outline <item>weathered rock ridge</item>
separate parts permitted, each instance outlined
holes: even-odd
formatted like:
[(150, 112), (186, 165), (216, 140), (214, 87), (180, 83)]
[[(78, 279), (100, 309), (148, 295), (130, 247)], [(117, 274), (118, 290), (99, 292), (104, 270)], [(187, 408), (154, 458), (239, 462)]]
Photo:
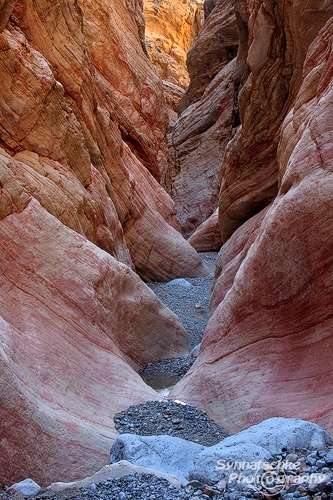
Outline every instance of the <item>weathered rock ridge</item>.
[(135, 372), (146, 363), (160, 358), (184, 355), (189, 350), (186, 335), (177, 318), (161, 304), (138, 276), (146, 280), (167, 280), (175, 277), (203, 275), (207, 273), (197, 253), (182, 237), (174, 203), (161, 186), (166, 173), (166, 132), (168, 121), (161, 82), (145, 50), (144, 21), (138, 0), (107, 2), (103, 0), (25, 1), (0, 0), (0, 336), (0, 458), (1, 482), (7, 484), (31, 475), (43, 485), (55, 480), (70, 480), (92, 473), (106, 463), (111, 441), (115, 434), (113, 415), (132, 404), (159, 397)]
[(79, 234), (68, 228), (43, 208), (36, 200), (32, 199), (21, 212), (15, 212), (2, 219), (0, 245), (1, 255), (0, 336), (1, 342), (0, 381), (1, 481), (7, 484), (12, 480), (32, 475), (42, 484), (46, 485), (56, 479), (82, 477), (104, 464), (116, 432), (112, 416), (134, 403), (156, 398), (157, 394), (146, 385), (134, 370), (161, 356), (173, 356), (188, 352), (186, 336), (176, 317), (164, 307), (134, 272)]
[(195, 39), (201, 27), (203, 19), (203, 0), (144, 0), (144, 11), (143, 9), (146, 25), (145, 33), (147, 49), (153, 64), (157, 67), (160, 78), (185, 89), (190, 84), (186, 61), (187, 53)]
[(187, 60), (191, 81), (186, 93), (179, 103), (179, 107), (182, 113), (169, 135), (169, 168), (167, 178), (167, 188), (175, 202), (179, 219), (185, 236), (189, 236), (214, 213), (217, 207), (220, 181), (220, 169), (226, 146), (232, 136), (233, 120), (235, 59), (239, 38), (232, 0), (220, 0), (208, 16), (197, 38), (189, 51)]
[(145, 18), (145, 42), (148, 53), (162, 80), (169, 118), (169, 126), (173, 126), (178, 116), (179, 102), (190, 82), (186, 61), (187, 53), (201, 28), (203, 20), (203, 0), (145, 0), (143, 10)]
[[(45, 194), (39, 183), (56, 190), (59, 199), (62, 191), (61, 183), (67, 183), (66, 190), (81, 200), (69, 217), (80, 218), (80, 232), (112, 254), (112, 246), (128, 247), (125, 263), (131, 263), (144, 279), (162, 280), (181, 274), (186, 275), (204, 272), (198, 257), (181, 237), (173, 203), (156, 181), (163, 181), (166, 169), (165, 133), (167, 122), (161, 84), (141, 45), (142, 26), (135, 19), (144, 20), (135, 1), (126, 8), (116, 4), (111, 6), (103, 2), (55, 3), (50, 10), (42, 3), (37, 6), (32, 2), (17, 2), (11, 18), (1, 36), (1, 60), (3, 95), (1, 114), (1, 146), (11, 154), (19, 154), (21, 163), (26, 151), (35, 153), (34, 160), (28, 155), (27, 165), (37, 171), (24, 181), (27, 189), (54, 215), (52, 203)], [(118, 234), (117, 242), (110, 242), (116, 236), (109, 234), (120, 221), (122, 229)], [(107, 200), (105, 214), (103, 205), (91, 202), (94, 195)], [(67, 182), (61, 174), (50, 174), (62, 168), (66, 172)], [(99, 187), (91, 188), (96, 177)], [(172, 255), (165, 259), (168, 247)], [(43, 168), (44, 157), (49, 165)], [(93, 166), (101, 175), (94, 174)], [(160, 244), (164, 251), (161, 259)]]
[(223, 245), (219, 256), (211, 302), (214, 311), (207, 328), (198, 358), (187, 375), (173, 390), (172, 396), (202, 407), (231, 433), (271, 416), (299, 417), (317, 422), (329, 430), (333, 430), (333, 406), (330, 392), (333, 381), (332, 364), (329, 355), (333, 347), (332, 324), (333, 279), (332, 200), (333, 129), (330, 117), (333, 111), (333, 8), (331, 2), (285, 2), (240, 0), (235, 2), (237, 19), (243, 30), (236, 64), (235, 87), (240, 123), (226, 149), (221, 169), (221, 187), (219, 201), (219, 221)]

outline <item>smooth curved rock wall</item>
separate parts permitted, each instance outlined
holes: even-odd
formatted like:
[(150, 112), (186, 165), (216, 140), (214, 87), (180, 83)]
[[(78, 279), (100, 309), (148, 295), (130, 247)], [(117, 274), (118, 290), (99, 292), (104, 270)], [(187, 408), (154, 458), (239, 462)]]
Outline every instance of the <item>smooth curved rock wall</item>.
[[(239, 97), (242, 125), (228, 148), (220, 200), (220, 224), (225, 238), (229, 238), (220, 251), (212, 297), (213, 314), (208, 324), (198, 359), (183, 380), (175, 386), (171, 396), (203, 408), (229, 431), (234, 432), (271, 416), (291, 416), (311, 420), (333, 430), (331, 387), (333, 381), (330, 354), (333, 347), (331, 306), (333, 298), (332, 219), (332, 154), (333, 130), (330, 118), (333, 111), (333, 82), (332, 67), (333, 11), (329, 2), (315, 3), (310, 1), (299, 7), (301, 16), (292, 15), (290, 2), (261, 1), (250, 5), (249, 32), (250, 48), (248, 60), (252, 72)], [(266, 195), (275, 183), (277, 192), (270, 204), (250, 218), (245, 206), (256, 212), (263, 201), (268, 202), (271, 196)], [(273, 71), (288, 59), (289, 72), (278, 71), (273, 77)], [(285, 45), (270, 43), (283, 38), (288, 40)], [(254, 131), (263, 129), (264, 136), (253, 137)], [(262, 104), (255, 115), (255, 99)], [(273, 5), (278, 11), (272, 16)], [(289, 84), (281, 85), (281, 79)]]

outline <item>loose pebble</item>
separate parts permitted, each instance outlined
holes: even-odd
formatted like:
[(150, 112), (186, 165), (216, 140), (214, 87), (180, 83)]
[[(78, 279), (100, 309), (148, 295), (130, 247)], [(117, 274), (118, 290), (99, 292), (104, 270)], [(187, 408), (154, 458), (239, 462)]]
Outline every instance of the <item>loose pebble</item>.
[(223, 440), (227, 435), (224, 429), (210, 418), (205, 412), (191, 405), (178, 403), (172, 400), (166, 400), (162, 401), (151, 401), (130, 407), (122, 412), (115, 415), (114, 420), (115, 426), (119, 433), (130, 433), (145, 436), (167, 434), (171, 436), (178, 437), (200, 444), (207, 446), (211, 446)]

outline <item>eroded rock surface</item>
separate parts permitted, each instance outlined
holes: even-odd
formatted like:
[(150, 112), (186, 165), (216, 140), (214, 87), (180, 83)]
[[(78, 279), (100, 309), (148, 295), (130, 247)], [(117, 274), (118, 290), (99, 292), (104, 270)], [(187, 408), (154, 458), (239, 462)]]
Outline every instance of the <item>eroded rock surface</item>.
[[(220, 182), (220, 170), (226, 146), (232, 136), (234, 99), (235, 56), (237, 52), (238, 38), (234, 8), (231, 1), (222, 0), (210, 14), (189, 52), (187, 61), (190, 73), (191, 81), (186, 93), (179, 103), (179, 109), (183, 112), (169, 134), (169, 168), (166, 180), (167, 188), (175, 202), (184, 235), (188, 237), (213, 214), (217, 207)], [(213, 246), (206, 250), (214, 250)]]
[(214, 1), (214, 8), (207, 9), (209, 2), (205, 1), (205, 21), (202, 29), (192, 45), (187, 55), (187, 66), (190, 78), (190, 84), (180, 104), (180, 110), (184, 109), (190, 104), (199, 100), (207, 87), (224, 66), (236, 57), (238, 45), (239, 35), (237, 29), (234, 7), (234, 2), (231, 0), (218, 0)]
[(200, 225), (196, 231), (192, 234), (188, 240), (191, 245), (199, 252), (211, 251), (220, 249), (222, 245), (221, 235), (218, 222), (218, 208), (207, 220)]
[[(219, 205), (219, 222), (223, 241), (227, 240), (240, 225), (270, 203), (278, 193), (278, 172), (277, 149), (280, 141), (282, 123), (294, 103), (301, 84), (303, 80), (302, 69), (309, 46), (325, 23), (332, 15), (333, 7), (325, 1), (314, 4), (312, 0), (293, 2), (292, 6), (287, 2), (274, 3), (269, 0), (253, 3), (240, 0), (236, 3), (237, 16), (243, 29), (235, 78), (235, 88), (237, 92), (238, 110), (241, 126), (227, 147), (221, 171), (221, 187)], [(246, 22), (247, 30), (243, 27)]]
[[(143, 18), (135, 2), (126, 8), (121, 4), (107, 4), (101, 0), (98, 4), (84, 1), (81, 6), (70, 1), (62, 6), (57, 2), (49, 8), (40, 3), (36, 7), (33, 2), (17, 2), (12, 17), (1, 34), (1, 76), (3, 84), (3, 98), (1, 104), (1, 145), (10, 154), (20, 154), (19, 160), (24, 164), (26, 151), (28, 168), (32, 167), (38, 172), (26, 180), (26, 189), (37, 197), (44, 196), (44, 206), (54, 214), (51, 198), (43, 194), (46, 185), (55, 190), (60, 203), (62, 184), (66, 182), (67, 198), (81, 197), (80, 207), (76, 204), (80, 219), (88, 218), (90, 227), (82, 226), (82, 232), (92, 241), (118, 257), (111, 247), (123, 247), (123, 260), (133, 265), (143, 278), (161, 280), (188, 275), (205, 272), (199, 259), (188, 244), (181, 238), (173, 202), (157, 183), (164, 179), (166, 168), (166, 152), (165, 133), (167, 125), (166, 109), (163, 105), (162, 85), (143, 49)], [(133, 242), (139, 232), (142, 236), (143, 227), (146, 231), (144, 238)], [(96, 203), (96, 196), (104, 201), (102, 207)], [(49, 174), (53, 170), (61, 169), (61, 174)], [(163, 240), (163, 259), (159, 248)], [(173, 257), (164, 259), (168, 254), (169, 247)], [(71, 210), (73, 218), (78, 218)]]
[(168, 121), (161, 82), (145, 51), (144, 22), (139, 1), (109, 2), (104, 0), (26, 1), (0, 1), (0, 75), (1, 87), (0, 110), (0, 373), (1, 481), (9, 484), (31, 475), (42, 485), (57, 480), (72, 480), (92, 473), (107, 462), (108, 450), (115, 435), (113, 415), (133, 404), (156, 398), (156, 393), (142, 382), (135, 370), (156, 359), (187, 355), (188, 349), (186, 334), (175, 316), (162, 305), (134, 271), (148, 281), (208, 274), (196, 252), (181, 236), (174, 203), (161, 186), (166, 172), (166, 132)]
[(134, 370), (161, 356), (171, 357), (188, 351), (187, 337), (175, 316), (159, 302), (157, 298), (135, 273), (77, 233), (66, 227), (41, 207), (37, 201), (31, 200), (23, 211), (9, 215), (1, 221), (1, 301), (1, 431), (2, 441), (1, 468), (3, 481), (23, 476), (32, 470), (35, 479), (44, 484), (58, 478), (69, 479), (85, 475), (104, 463), (110, 444), (116, 433), (112, 415), (134, 403), (156, 398), (157, 394), (146, 385)]
[(234, 70), (234, 61), (223, 68), (207, 88), (201, 100), (190, 106), (184, 111), (169, 134), (169, 170), (167, 178), (167, 186), (176, 205), (179, 219), (185, 236), (190, 236), (196, 228), (210, 217), (217, 207), (219, 192), (219, 174), (222, 160), (226, 146), (231, 137), (234, 88), (233, 80)]
[(203, 19), (203, 0), (144, 0), (144, 13), (146, 24), (146, 30), (145, 34), (146, 38), (147, 49), (153, 63), (157, 68), (161, 78), (179, 86), (184, 89), (189, 85), (189, 78), (186, 63), (186, 57), (188, 51), (201, 28)]
[(184, 379), (176, 385), (172, 395), (204, 409), (231, 432), (244, 428), (265, 418), (278, 415), (305, 418), (321, 424), (329, 431), (333, 428), (330, 388), (333, 381), (329, 354), (333, 347), (331, 306), (333, 298), (332, 221), (332, 188), (331, 184), (333, 129), (330, 117), (333, 111), (332, 42), (333, 28), (333, 6), (327, 2), (314, 5), (312, 1), (298, 3), (262, 1), (248, 7), (249, 46), (248, 59), (250, 73), (239, 96), (241, 127), (229, 145), (222, 169), (222, 184), (219, 210), (220, 226), (224, 240), (229, 239), (221, 252), (213, 297), (214, 313), (209, 322), (198, 358)]

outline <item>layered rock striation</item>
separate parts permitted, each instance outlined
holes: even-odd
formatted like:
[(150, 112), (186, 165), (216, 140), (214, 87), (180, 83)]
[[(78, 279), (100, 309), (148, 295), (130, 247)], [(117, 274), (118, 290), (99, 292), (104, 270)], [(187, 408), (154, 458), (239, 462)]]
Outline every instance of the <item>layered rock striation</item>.
[(236, 67), (248, 64), (240, 72), (238, 103), (241, 125), (228, 145), (221, 172), (222, 181), (219, 206), (219, 220), (224, 245), (220, 251), (212, 296), (213, 314), (208, 324), (198, 358), (185, 378), (175, 386), (172, 396), (202, 407), (231, 433), (271, 416), (295, 416), (317, 422), (330, 431), (333, 427), (330, 387), (333, 381), (329, 354), (333, 346), (331, 305), (333, 300), (332, 219), (332, 191), (331, 180), (333, 131), (330, 117), (333, 111), (332, 45), (333, 35), (333, 9), (329, 2), (278, 2), (264, 0), (259, 2), (238, 2), (239, 16), (247, 23), (248, 35), (246, 61), (243, 47)]
[(157, 68), (160, 78), (180, 87), (184, 89), (189, 85), (189, 77), (186, 62), (187, 53), (199, 32), (201, 28), (203, 20), (203, 0), (144, 0), (144, 14), (146, 26), (145, 34), (147, 50), (153, 63)]
[(165, 135), (168, 122), (161, 82), (146, 53), (142, 12), (139, 1), (117, 2), (74, 0), (47, 2), (1, 0), (0, 5), (0, 74), (1, 88), (0, 111), (0, 372), (1, 482), (9, 484), (30, 475), (43, 485), (55, 480), (70, 480), (92, 473), (106, 462), (110, 446), (115, 434), (113, 415), (132, 404), (159, 397), (136, 373), (139, 368), (153, 360), (185, 355), (189, 350), (186, 335), (177, 318), (164, 307), (142, 280), (167, 280), (181, 276), (198, 276), (208, 273), (194, 249), (181, 236), (174, 203), (161, 186), (167, 169)]
[(166, 180), (167, 188), (175, 202), (184, 235), (188, 237), (213, 214), (217, 207), (220, 182), (220, 170), (226, 146), (232, 135), (233, 123), (235, 58), (239, 38), (233, 4), (230, 0), (220, 0), (212, 11), (206, 17), (203, 27), (188, 54), (187, 63), (191, 80), (188, 89), (179, 104), (181, 115), (169, 134), (169, 168)]

